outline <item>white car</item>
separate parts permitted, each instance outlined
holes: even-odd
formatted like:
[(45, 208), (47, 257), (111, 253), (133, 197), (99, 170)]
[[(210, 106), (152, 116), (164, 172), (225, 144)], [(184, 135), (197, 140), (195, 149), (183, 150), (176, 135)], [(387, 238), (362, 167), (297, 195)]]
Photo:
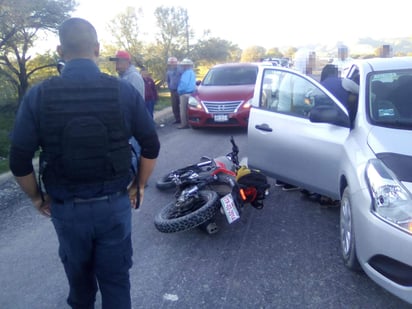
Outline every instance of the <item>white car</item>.
[(348, 109), (316, 80), (292, 70), (279, 67), (268, 67), (258, 72), (248, 127), (248, 164), (281, 181), (340, 201), (340, 240), (343, 260), (350, 269), (362, 268), (369, 277), (384, 288), (407, 302), (412, 303), (412, 58), (379, 58), (355, 61), (345, 77), (359, 84), (359, 97), (357, 106)]

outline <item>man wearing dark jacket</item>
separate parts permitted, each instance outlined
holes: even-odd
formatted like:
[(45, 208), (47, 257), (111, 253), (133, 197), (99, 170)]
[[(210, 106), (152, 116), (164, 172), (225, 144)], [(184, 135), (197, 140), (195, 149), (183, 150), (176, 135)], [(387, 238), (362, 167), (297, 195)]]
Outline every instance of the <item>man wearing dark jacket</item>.
[[(67, 303), (74, 308), (93, 308), (98, 287), (101, 291), (103, 308), (131, 308), (129, 270), (132, 266), (131, 209), (143, 201), (144, 187), (154, 168), (160, 145), (153, 120), (146, 111), (143, 100), (134, 87), (128, 83), (100, 72), (95, 62), (99, 54), (99, 45), (95, 29), (88, 21), (78, 18), (72, 18), (62, 23), (59, 29), (60, 44), (57, 51), (66, 64), (60, 77), (53, 77), (31, 88), (22, 101), (16, 119), (11, 139), (10, 168), (22, 189), (26, 193), (40, 213), (51, 218), (59, 240), (59, 255), (64, 266), (70, 288)], [(128, 140), (133, 136), (141, 146), (139, 174), (134, 178), (130, 171), (131, 152)], [(40, 159), (40, 170), (46, 193), (42, 192), (31, 163), (34, 153), (40, 148), (41, 152)]]
[(177, 88), (180, 80), (181, 72), (179, 71), (177, 58), (173, 57), (169, 57), (167, 63), (167, 70), (166, 74), (167, 84), (170, 92), (172, 109), (175, 119), (175, 123), (181, 123), (180, 116), (180, 104), (179, 95), (177, 91)]

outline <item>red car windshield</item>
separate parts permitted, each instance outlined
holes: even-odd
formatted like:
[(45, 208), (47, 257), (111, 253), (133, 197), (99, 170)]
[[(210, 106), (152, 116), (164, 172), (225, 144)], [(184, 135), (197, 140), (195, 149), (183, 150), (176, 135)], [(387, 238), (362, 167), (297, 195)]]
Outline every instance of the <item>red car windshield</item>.
[(242, 85), (255, 84), (257, 76), (258, 67), (247, 66), (243, 67), (239, 66), (237, 67), (228, 67), (212, 68), (207, 74), (204, 79), (202, 83), (203, 86), (219, 86), (238, 85)]

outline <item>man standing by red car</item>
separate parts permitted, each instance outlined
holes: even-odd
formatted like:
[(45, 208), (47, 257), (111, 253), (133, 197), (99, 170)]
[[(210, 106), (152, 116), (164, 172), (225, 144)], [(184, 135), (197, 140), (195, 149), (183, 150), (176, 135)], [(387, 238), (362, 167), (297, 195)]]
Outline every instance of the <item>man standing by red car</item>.
[(190, 59), (184, 58), (180, 64), (182, 67), (182, 75), (181, 75), (177, 90), (180, 100), (180, 117), (181, 123), (178, 129), (184, 129), (189, 128), (188, 124), (187, 113), (187, 108), (189, 97), (196, 89), (196, 78), (195, 73), (193, 69), (193, 63)]
[(175, 122), (173, 123), (180, 123), (180, 107), (179, 96), (177, 92), (177, 88), (180, 80), (180, 75), (181, 75), (178, 69), (178, 62), (177, 58), (173, 57), (169, 57), (168, 60), (167, 64), (168, 66), (166, 75), (167, 83), (170, 92), (172, 109), (175, 118)]

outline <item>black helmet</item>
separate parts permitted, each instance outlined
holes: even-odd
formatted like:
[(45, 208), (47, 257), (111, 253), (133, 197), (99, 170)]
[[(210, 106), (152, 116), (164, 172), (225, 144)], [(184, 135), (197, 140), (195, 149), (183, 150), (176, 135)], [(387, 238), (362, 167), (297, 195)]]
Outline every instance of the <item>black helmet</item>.
[(263, 208), (263, 201), (265, 197), (270, 186), (268, 182), (267, 178), (264, 174), (257, 170), (250, 169), (244, 166), (243, 166), (238, 170), (236, 179), (239, 185), (240, 195), (242, 199), (245, 203), (250, 203), (254, 207), (259, 209)]

